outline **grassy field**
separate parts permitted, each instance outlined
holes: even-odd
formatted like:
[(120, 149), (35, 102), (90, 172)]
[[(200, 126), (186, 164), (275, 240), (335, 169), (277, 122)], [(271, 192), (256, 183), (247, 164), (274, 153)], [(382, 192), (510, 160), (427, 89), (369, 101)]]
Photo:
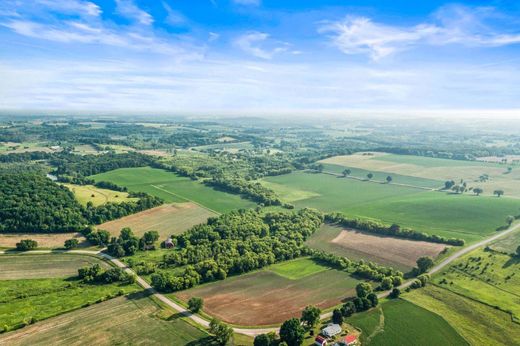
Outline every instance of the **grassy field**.
[[(311, 207), (328, 212), (333, 211), (340, 211), (351, 217), (362, 217), (378, 219), (388, 223), (395, 223), (427, 233), (464, 239), (468, 242), (472, 242), (495, 232), (497, 227), (504, 225), (507, 215), (517, 215), (520, 205), (520, 201), (514, 199), (467, 195), (456, 195), (443, 192), (426, 191), (409, 187), (354, 180), (337, 177), (331, 175), (300, 172), (285, 175), (265, 178), (268, 183), (284, 200), (288, 190), (294, 190), (293, 194), (313, 194), (318, 196), (300, 199), (292, 202), (297, 207)], [(284, 189), (277, 189), (276, 185), (282, 185)]]
[(127, 192), (123, 192), (115, 191), (107, 189), (98, 188), (92, 185), (85, 185), (63, 184), (65, 186), (74, 193), (77, 200), (83, 205), (85, 205), (89, 202), (93, 203), (95, 207), (109, 202), (114, 203), (137, 201), (137, 198), (129, 198)]
[(466, 345), (468, 344), (442, 317), (411, 303), (404, 300), (399, 299), (385, 302), (379, 307), (364, 313), (356, 314), (347, 320), (348, 323), (354, 325), (362, 330), (361, 341), (363, 345)]
[[(384, 176), (396, 174), (405, 176), (442, 181), (451, 180), (458, 181), (463, 178), (469, 186), (483, 188), (484, 194), (491, 195), (495, 189), (501, 189), (505, 191), (506, 195), (520, 198), (520, 184), (517, 183), (520, 178), (520, 169), (514, 166), (511, 172), (507, 172), (508, 165), (475, 161), (469, 161), (442, 159), (408, 155), (399, 155), (383, 153), (372, 153), (368, 155), (364, 153), (358, 153), (353, 155), (332, 157), (322, 161), (322, 163), (360, 169)], [(484, 174), (489, 175), (489, 180), (481, 183), (479, 177)], [(396, 176), (396, 181), (400, 179)]]
[(403, 296), (405, 299), (410, 301), (441, 316), (462, 336), (472, 345), (486, 344), (489, 345), (516, 345), (520, 339), (520, 325), (513, 323), (509, 314), (477, 302), (454, 293), (448, 290), (431, 285), (421, 289), (415, 290)]
[(62, 248), (64, 244), (65, 240), (74, 238), (78, 240), (80, 244), (79, 247), (84, 247), (90, 245), (83, 236), (79, 233), (67, 233), (51, 234), (33, 233), (29, 234), (17, 233), (5, 233), (0, 235), (0, 248), (14, 248), (19, 241), (23, 239), (30, 239), (34, 240), (38, 242), (38, 248)]
[[(316, 264), (312, 263), (312, 269), (307, 272), (305, 276), (301, 276), (299, 272), (303, 266), (309, 265), (308, 259), (301, 259), (281, 265), (278, 264), (259, 271), (229, 278), (223, 281), (206, 284), (185, 291), (177, 292), (176, 296), (185, 301), (194, 296), (204, 298), (204, 311), (227, 322), (240, 325), (267, 325), (275, 323), (280, 323), (291, 317), (300, 316), (301, 310), (308, 305), (316, 305), (323, 309), (331, 307), (341, 303), (344, 299), (355, 295), (355, 287), (360, 281), (353, 278), (347, 273), (329, 268), (315, 268)], [(281, 271), (282, 275), (276, 274)]]
[(494, 242), (490, 245), (491, 248), (498, 251), (507, 253), (512, 254), (514, 254), (519, 246), (520, 246), (520, 232), (514, 232)]
[(309, 247), (352, 259), (362, 259), (371, 261), (407, 272), (416, 266), (416, 260), (422, 256), (429, 256), (434, 258), (446, 247), (445, 245), (420, 241), (415, 241), (389, 237), (384, 237), (352, 230), (345, 230), (344, 228), (325, 224), (305, 242)]
[(145, 231), (154, 230), (159, 232), (160, 240), (164, 240), (169, 236), (173, 234), (180, 234), (195, 225), (206, 222), (208, 218), (216, 214), (193, 203), (178, 203), (174, 204), (167, 204), (102, 224), (97, 227), (108, 231), (114, 235), (119, 235), (121, 229), (125, 227), (130, 227), (137, 236), (141, 236)]
[(119, 169), (97, 175), (90, 177), (98, 181), (109, 181), (122, 186), (126, 186), (130, 191), (145, 192), (163, 199), (169, 203), (193, 202), (201, 205), (215, 212), (222, 213), (241, 208), (250, 208), (256, 206), (255, 203), (242, 198), (236, 195), (216, 190), (185, 177), (181, 177), (173, 173), (158, 169), (154, 169), (149, 167), (135, 168)]
[(433, 279), (435, 283), (452, 291), (493, 306), (496, 306), (505, 311), (511, 311), (520, 321), (520, 258), (507, 255), (491, 251), (485, 251), (481, 249), (471, 252), (454, 262), (451, 266), (434, 277)]
[(0, 344), (5, 343), (12, 345), (75, 345), (79, 344), (102, 345), (159, 345), (163, 344), (186, 345), (210, 345), (209, 334), (193, 326), (182, 319), (173, 311), (159, 305), (150, 298), (141, 293), (136, 293), (125, 297), (120, 297), (95, 305), (46, 320), (20, 330), (0, 335)]
[(92, 265), (96, 263), (108, 268), (109, 266), (106, 262), (93, 256), (74, 254), (8, 254), (0, 256), (0, 280), (36, 279), (43, 278), (51, 278), (68, 277), (77, 275), (77, 270), (82, 267)]
[(94, 146), (87, 144), (83, 144), (85, 145), (76, 145), (74, 148), (74, 152), (83, 155), (89, 155), (98, 154), (99, 152)]
[(311, 275), (327, 270), (327, 268), (317, 263), (309, 258), (304, 258), (288, 261), (287, 261), (270, 266), (269, 269), (272, 272), (286, 278), (293, 280), (297, 280), (305, 277)]

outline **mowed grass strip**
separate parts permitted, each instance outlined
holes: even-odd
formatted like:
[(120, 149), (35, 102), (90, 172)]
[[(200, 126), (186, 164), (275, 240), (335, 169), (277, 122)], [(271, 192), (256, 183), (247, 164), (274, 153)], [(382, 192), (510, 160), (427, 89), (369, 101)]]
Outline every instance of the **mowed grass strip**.
[(41, 278), (54, 278), (76, 276), (79, 268), (95, 264), (99, 264), (103, 267), (108, 268), (109, 266), (106, 262), (93, 256), (74, 254), (8, 254), (0, 256), (0, 280), (34, 279)]
[(329, 269), (297, 279), (291, 279), (277, 274), (268, 269), (229, 278), (223, 281), (206, 284), (195, 288), (179, 292), (174, 295), (185, 301), (192, 297), (202, 297), (204, 301), (204, 311), (229, 323), (248, 326), (269, 325), (282, 322), (290, 317), (299, 317), (304, 307), (308, 305), (316, 305), (323, 309), (332, 307), (355, 295), (355, 287), (360, 281), (352, 277), (347, 272)]
[(130, 191), (141, 192), (145, 192), (163, 199), (168, 203), (194, 202), (215, 212), (224, 213), (237, 209), (245, 209), (255, 207), (256, 203), (242, 198), (238, 195), (216, 190), (201, 183), (188, 178), (179, 176), (174, 173), (159, 169), (155, 169), (150, 167), (142, 167), (140, 168), (127, 168), (115, 170), (92, 176), (90, 177), (97, 181), (109, 181), (121, 186), (126, 186)]
[(85, 185), (63, 184), (65, 186), (74, 193), (77, 200), (83, 205), (85, 205), (90, 202), (95, 206), (102, 205), (109, 202), (112, 203), (130, 202), (134, 202), (138, 200), (137, 198), (129, 198), (127, 192), (122, 192), (99, 188), (92, 185)]
[(491, 345), (516, 345), (520, 339), (520, 326), (512, 321), (510, 315), (499, 310), (433, 285), (430, 285), (424, 288), (410, 292), (403, 296), (405, 299), (442, 316), (450, 325), (472, 345), (486, 344)]
[(468, 342), (457, 333), (442, 317), (416, 305), (407, 301), (400, 299), (383, 302), (379, 307), (363, 313), (356, 314), (352, 317), (347, 319), (348, 323), (361, 329), (362, 333), (361, 341), (365, 345), (397, 345), (401, 346), (408, 345), (412, 346), (419, 345), (468, 345)]
[(154, 230), (158, 232), (162, 241), (171, 235), (180, 234), (195, 225), (205, 223), (209, 217), (217, 215), (207, 209), (193, 203), (177, 203), (175, 204), (167, 204), (118, 219), (101, 224), (97, 228), (109, 231), (112, 235), (117, 236), (120, 234), (120, 230), (125, 227), (130, 227), (137, 236), (142, 236), (146, 231)]
[(327, 270), (328, 268), (324, 266), (319, 264), (313, 260), (309, 258), (299, 258), (301, 259), (292, 260), (275, 264), (269, 267), (269, 270), (283, 277), (293, 280), (297, 280), (305, 277), (311, 275)]
[(186, 322), (173, 311), (159, 305), (142, 293), (137, 293), (124, 297), (120, 297), (43, 321), (19, 330), (0, 335), (0, 344), (19, 345), (74, 345), (79, 344), (102, 345), (189, 345), (202, 345), (210, 341), (207, 333)]

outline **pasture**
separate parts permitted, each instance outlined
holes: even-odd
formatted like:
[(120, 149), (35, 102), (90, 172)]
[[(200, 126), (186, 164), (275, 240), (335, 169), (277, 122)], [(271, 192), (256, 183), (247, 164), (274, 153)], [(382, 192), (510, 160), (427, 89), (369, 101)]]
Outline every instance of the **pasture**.
[(317, 269), (318, 264), (313, 264), (311, 269), (302, 276), (299, 272), (301, 267), (308, 264), (309, 259), (299, 259), (287, 263), (277, 264), (262, 270), (238, 276), (231, 277), (226, 280), (207, 284), (174, 294), (185, 302), (192, 296), (204, 298), (204, 311), (229, 323), (240, 325), (267, 325), (281, 322), (292, 317), (298, 317), (305, 306), (314, 305), (324, 309), (340, 304), (345, 299), (355, 295), (355, 287), (360, 281), (351, 277), (348, 273), (326, 267)]
[(202, 206), (213, 212), (220, 213), (228, 212), (232, 210), (244, 208), (251, 208), (257, 206), (254, 202), (241, 198), (240, 196), (221, 191), (216, 190), (201, 183), (168, 171), (146, 167), (140, 168), (131, 168), (119, 169), (96, 175), (90, 177), (98, 181), (109, 181), (121, 186), (126, 186), (129, 191), (141, 192), (145, 192), (163, 199), (168, 203), (173, 203), (192, 202)]
[(216, 214), (193, 203), (178, 203), (174, 204), (166, 204), (118, 219), (101, 224), (97, 228), (109, 231), (112, 235), (118, 236), (122, 228), (126, 227), (130, 227), (136, 236), (141, 236), (147, 231), (154, 230), (158, 232), (160, 236), (160, 240), (164, 240), (169, 236), (175, 234), (180, 234), (195, 225), (205, 223), (208, 218), (216, 215)]
[(145, 344), (203, 345), (208, 341), (208, 334), (186, 322), (171, 310), (160, 305), (142, 293), (135, 293), (125, 297), (120, 297), (39, 322), (20, 330), (0, 335), (0, 344), (5, 343), (11, 345), (78, 345), (82, 344), (99, 345)]
[[(466, 181), (470, 187), (481, 187), (486, 195), (492, 195), (494, 190), (501, 189), (505, 191), (505, 195), (520, 198), (520, 186), (517, 182), (520, 177), (520, 169), (516, 166), (478, 161), (468, 161), (444, 159), (407, 155), (399, 155), (384, 153), (359, 153), (351, 155), (333, 157), (320, 161), (323, 163), (364, 170), (383, 175), (394, 174), (439, 181), (453, 180), (457, 182), (462, 179)], [(480, 177), (486, 173), (489, 177), (488, 181), (480, 181)], [(508, 167), (512, 167), (512, 171), (508, 173)]]
[[(274, 189), (284, 201), (288, 191), (295, 190), (294, 194), (301, 194), (310, 193), (318, 196), (300, 199), (292, 202), (297, 208), (312, 207), (326, 212), (337, 211), (345, 213), (348, 217), (359, 217), (377, 219), (389, 224), (394, 223), (426, 233), (450, 237), (461, 238), (469, 242), (476, 241), (495, 232), (496, 228), (504, 225), (507, 215), (517, 215), (520, 205), (520, 201), (509, 198), (500, 198), (484, 196), (458, 195), (443, 192), (427, 191), (415, 188), (390, 184), (384, 184), (345, 178), (324, 174), (296, 172), (285, 175), (266, 178), (262, 181), (275, 184), (266, 185)], [(277, 185), (282, 185), (284, 189), (276, 189)]]
[(89, 202), (96, 206), (102, 205), (109, 202), (112, 203), (130, 202), (134, 202), (138, 200), (138, 198), (129, 198), (127, 192), (122, 192), (106, 189), (96, 187), (92, 185), (85, 185), (63, 184), (65, 186), (74, 193), (77, 200), (83, 205), (87, 205)]
[(57, 233), (53, 234), (37, 233), (26, 234), (20, 233), (2, 233), (0, 236), (0, 248), (15, 248), (16, 244), (23, 239), (30, 239), (34, 240), (38, 242), (38, 248), (63, 248), (65, 240), (74, 238), (79, 241), (79, 246), (82, 247), (88, 246), (89, 244), (83, 236), (79, 233)]
[(348, 323), (362, 330), (361, 341), (363, 345), (467, 345), (468, 343), (440, 316), (411, 303), (401, 299), (397, 299), (384, 302), (378, 307), (363, 313), (356, 314), (346, 320)]
[(452, 265), (434, 277), (433, 282), (456, 293), (460, 294), (492, 306), (496, 306), (504, 311), (510, 311), (517, 319), (520, 318), (520, 258), (502, 254), (492, 251), (486, 251), (478, 249), (464, 256), (452, 263)]
[(97, 263), (104, 267), (108, 268), (109, 266), (106, 262), (93, 256), (61, 253), (62, 254), (31, 254), (25, 253), (23, 254), (6, 254), (0, 256), (0, 280), (36, 279), (45, 278), (54, 278), (76, 276), (79, 268), (92, 265)]
[(437, 257), (442, 250), (446, 248), (446, 245), (420, 241), (415, 241), (397, 238), (381, 236), (349, 229), (344, 229), (340, 227), (325, 224), (308, 239), (306, 243), (309, 247), (352, 259), (358, 260), (360, 259), (372, 261), (379, 264), (392, 267), (407, 272), (416, 266), (416, 260), (422, 256), (429, 256), (433, 258)]
[(495, 345), (516, 345), (520, 339), (520, 326), (512, 321), (510, 315), (494, 308), (439, 287), (430, 285), (424, 288), (412, 291), (403, 296), (403, 298), (415, 304), (431, 311), (441, 316), (463, 337), (472, 345), (484, 344)]
[(514, 254), (519, 246), (520, 246), (520, 231), (517, 231), (497, 240), (490, 245), (490, 247), (494, 250), (510, 254)]

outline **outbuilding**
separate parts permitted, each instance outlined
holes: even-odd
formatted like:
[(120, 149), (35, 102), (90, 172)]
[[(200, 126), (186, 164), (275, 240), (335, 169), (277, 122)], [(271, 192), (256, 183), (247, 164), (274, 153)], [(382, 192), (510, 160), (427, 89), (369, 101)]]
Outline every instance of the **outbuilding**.
[(329, 324), (328, 326), (323, 329), (322, 328), (321, 334), (328, 338), (334, 337), (336, 335), (340, 334), (342, 331), (342, 329), (340, 325), (338, 324)]
[(315, 340), (315, 345), (322, 346), (326, 346), (327, 344), (327, 339), (322, 336), (317, 336)]

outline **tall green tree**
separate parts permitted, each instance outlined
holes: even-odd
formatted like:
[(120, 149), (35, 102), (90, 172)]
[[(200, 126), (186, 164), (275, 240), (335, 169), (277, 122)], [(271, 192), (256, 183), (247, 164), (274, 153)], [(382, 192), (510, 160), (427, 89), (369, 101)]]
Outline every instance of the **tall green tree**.
[(296, 318), (292, 318), (285, 321), (282, 325), (280, 329), (280, 335), (281, 341), (286, 342), (288, 346), (299, 346), (303, 343), (305, 331), (301, 324), (300, 320)]
[(321, 311), (318, 307), (312, 306), (307, 306), (307, 308), (306, 306), (302, 312), (301, 319), (301, 321), (309, 328), (313, 328), (319, 320)]

